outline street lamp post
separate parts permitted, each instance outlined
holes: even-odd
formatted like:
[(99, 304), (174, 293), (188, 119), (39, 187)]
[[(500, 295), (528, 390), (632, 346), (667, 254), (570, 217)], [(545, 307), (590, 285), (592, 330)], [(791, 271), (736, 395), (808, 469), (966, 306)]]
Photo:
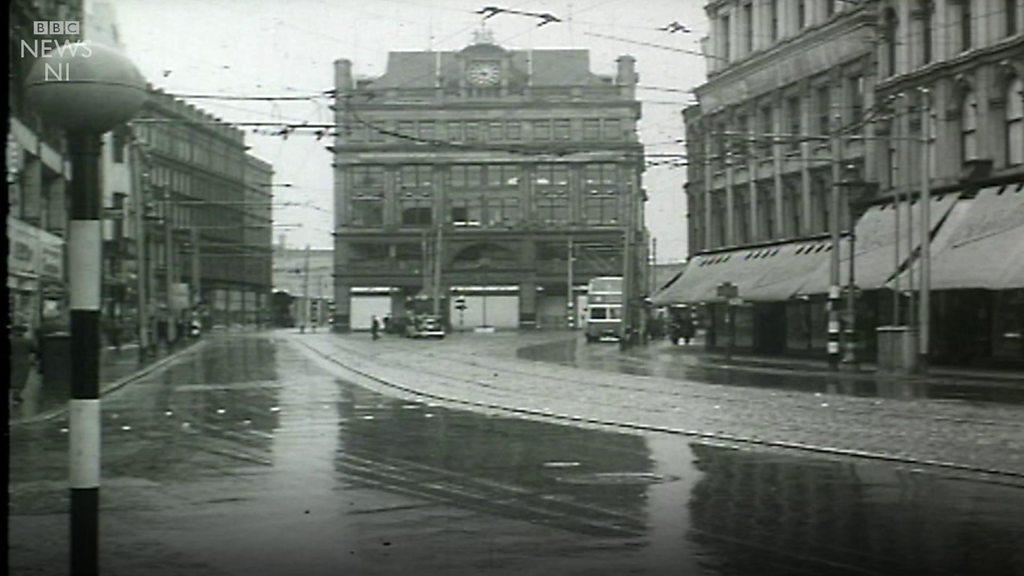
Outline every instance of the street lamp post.
[(828, 294), (828, 339), (827, 350), (830, 370), (838, 370), (840, 357), (840, 321), (839, 317), (840, 307), (840, 212), (841, 208), (840, 195), (840, 185), (841, 175), (840, 168), (842, 159), (841, 142), (839, 131), (841, 117), (837, 116), (833, 123), (831, 139), (832, 163), (831, 167), (832, 181), (830, 200), (829, 221), (829, 226), (831, 241), (830, 268), (830, 278)]
[(843, 330), (844, 340), (843, 353), (840, 366), (845, 369), (855, 371), (859, 370), (859, 360), (857, 354), (859, 344), (856, 326), (857, 304), (857, 288), (855, 279), (856, 233), (857, 214), (869, 201), (871, 194), (878, 186), (862, 180), (855, 165), (846, 165), (844, 178), (840, 183), (846, 200), (842, 204), (846, 211), (844, 226), (847, 232), (849, 252), (846, 294), (846, 319)]
[[(102, 282), (102, 264), (101, 189), (99, 163), (102, 134), (135, 115), (146, 99), (146, 84), (141, 74), (129, 60), (111, 48), (88, 43), (87, 49), (58, 52), (39, 58), (32, 67), (26, 82), (26, 94), (41, 116), (66, 130), (72, 166), (71, 205), (67, 250), (70, 303), (71, 361), (75, 368), (71, 373), (71, 400), (69, 408), (70, 520), (70, 571), (73, 576), (98, 574), (100, 447), (99, 366), (100, 362), (100, 317)], [(64, 74), (54, 78), (51, 70), (64, 70)]]

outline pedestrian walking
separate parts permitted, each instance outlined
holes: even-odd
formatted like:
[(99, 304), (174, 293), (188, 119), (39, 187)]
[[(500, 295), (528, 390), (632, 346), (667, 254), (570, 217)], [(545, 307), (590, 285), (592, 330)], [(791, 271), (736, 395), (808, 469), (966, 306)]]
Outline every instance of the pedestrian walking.
[(35, 368), (36, 348), (34, 341), (29, 337), (27, 326), (19, 324), (12, 327), (10, 331), (10, 344), (11, 348), (10, 365), (9, 394), (10, 404), (20, 403), (22, 392), (27, 382), (30, 372)]
[(373, 340), (379, 340), (379, 332), (380, 324), (377, 317), (373, 316), (371, 323), (371, 334)]

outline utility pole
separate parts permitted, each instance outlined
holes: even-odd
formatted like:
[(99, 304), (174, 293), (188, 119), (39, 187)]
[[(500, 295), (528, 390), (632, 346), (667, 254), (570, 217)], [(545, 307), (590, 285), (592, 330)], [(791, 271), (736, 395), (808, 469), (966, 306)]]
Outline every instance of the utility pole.
[(832, 130), (831, 141), (832, 162), (831, 163), (832, 181), (830, 203), (829, 226), (831, 234), (830, 279), (828, 297), (828, 340), (827, 347), (829, 366), (831, 370), (838, 370), (840, 355), (840, 320), (839, 316), (840, 298), (840, 211), (841, 150), (839, 131), (841, 118), (837, 115), (834, 119)]
[(310, 318), (309, 293), (309, 275), (310, 253), (310, 246), (308, 243), (305, 249), (303, 291), (302, 303), (300, 309), (300, 332), (304, 332), (306, 326), (309, 322)]
[(168, 344), (176, 341), (176, 323), (177, 313), (174, 300), (175, 268), (174, 261), (175, 252), (173, 238), (172, 208), (170, 191), (164, 188), (164, 238), (165, 270), (166, 304), (168, 316), (167, 321), (167, 330)]
[(191, 246), (192, 250), (191, 257), (191, 278), (192, 286), (190, 303), (193, 313), (197, 310), (201, 300), (201, 274), (200, 251), (200, 235), (199, 230), (194, 224), (191, 230)]
[(920, 237), (921, 249), (921, 269), (919, 309), (919, 356), (918, 367), (923, 372), (927, 372), (929, 349), (930, 313), (930, 233), (931, 228), (930, 201), (930, 149), (930, 127), (931, 115), (928, 89), (921, 89), (922, 114), (921, 119), (921, 211)]
[(620, 349), (625, 350), (631, 345), (632, 311), (635, 290), (633, 284), (634, 276), (632, 268), (633, 264), (633, 226), (634, 214), (633, 197), (635, 193), (632, 180), (627, 190), (626, 199), (627, 207), (625, 213), (625, 225), (623, 245), (622, 312), (620, 332)]
[(852, 191), (848, 184), (845, 188), (846, 198), (844, 204), (846, 211), (845, 225), (847, 230), (849, 251), (848, 262), (848, 274), (846, 308), (845, 343), (842, 363), (848, 370), (859, 370), (857, 354), (858, 341), (856, 331), (856, 294), (855, 271), (855, 258), (856, 238), (855, 227), (856, 223), (853, 212)]
[(576, 310), (573, 287), (574, 283), (574, 242), (572, 236), (570, 236), (567, 243), (567, 323), (570, 330), (575, 329), (576, 319)]
[(657, 288), (656, 273), (656, 269), (657, 263), (656, 259), (657, 255), (657, 241), (656, 237), (652, 237), (651, 242), (651, 251), (648, 295), (653, 296), (654, 292)]
[(151, 269), (147, 252), (147, 237), (145, 227), (145, 193), (143, 186), (141, 152), (138, 148), (139, 144), (134, 141), (134, 132), (129, 153), (130, 173), (132, 179), (133, 211), (135, 229), (136, 267), (137, 319), (139, 354), (139, 360), (142, 361), (149, 348), (149, 317), (148, 278)]
[(434, 257), (433, 299), (432, 311), (434, 316), (440, 316), (441, 283), (442, 273), (443, 251), (443, 224), (439, 221), (437, 224)]
[[(913, 203), (912, 179), (910, 165), (913, 142), (908, 139), (904, 139), (904, 145), (906, 149), (905, 155), (907, 167), (906, 173), (907, 193), (907, 257), (908, 291), (909, 299), (907, 313), (909, 330), (917, 329), (915, 304), (916, 302), (915, 292), (914, 261), (914, 240), (915, 232), (913, 214)], [(910, 118), (909, 99), (907, 99), (908, 109), (902, 124), (905, 128), (902, 133), (909, 136), (910, 132)]]

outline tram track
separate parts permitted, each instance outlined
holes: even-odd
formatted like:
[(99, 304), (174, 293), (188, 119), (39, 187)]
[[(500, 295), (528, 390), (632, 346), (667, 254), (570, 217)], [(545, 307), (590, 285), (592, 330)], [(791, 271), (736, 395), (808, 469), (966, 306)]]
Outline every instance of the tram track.
[[(522, 407), (503, 403), (468, 399), (424, 390), (381, 376), (339, 359), (336, 354), (329, 353), (300, 340), (290, 339), (288, 341), (337, 366), (383, 387), (416, 397), (473, 409), (493, 411), (514, 416), (534, 418), (577, 425), (590, 425), (633, 432), (665, 434), (716, 442), (724, 442), (753, 447), (793, 450), (832, 456), (846, 457), (922, 467), (927, 467), (991, 477), (1004, 481), (1008, 479), (1024, 481), (1024, 473), (1013, 470), (882, 452), (760, 438), (745, 435), (651, 424)], [(487, 386), (511, 394), (517, 393), (515, 389), (498, 387), (493, 382), (461, 377), (388, 358), (388, 367), (404, 366), (417, 373), (479, 386)], [(544, 376), (525, 370), (518, 370), (503, 365), (501, 372), (570, 383), (614, 387), (634, 393), (651, 393), (645, 389), (548, 375)], [(331, 350), (373, 361), (393, 350), (370, 353), (332, 341)], [(467, 364), (479, 369), (481, 365), (445, 356), (443, 361)], [(948, 418), (918, 416), (918, 418), (949, 425)], [(436, 364), (439, 360), (436, 353), (432, 357), (420, 354)], [(560, 397), (551, 394), (542, 396), (553, 399)]]

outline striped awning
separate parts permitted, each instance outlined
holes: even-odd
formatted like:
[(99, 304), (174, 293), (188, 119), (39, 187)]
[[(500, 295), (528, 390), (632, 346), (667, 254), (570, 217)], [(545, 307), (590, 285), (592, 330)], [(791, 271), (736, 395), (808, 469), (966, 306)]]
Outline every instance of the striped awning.
[(936, 290), (957, 289), (983, 289), (1000, 290), (1024, 288), (1024, 183), (984, 189), (973, 199), (959, 201), (957, 218), (946, 222), (942, 231), (936, 236), (932, 246), (931, 271), (931, 287)]
[(656, 305), (687, 304), (719, 300), (716, 288), (727, 281), (738, 287), (738, 298), (748, 301), (775, 301), (788, 299), (796, 295), (812, 273), (828, 260), (832, 244), (827, 241), (817, 240), (813, 241), (799, 241), (759, 248), (750, 248), (697, 256), (689, 262), (684, 272), (671, 283), (655, 294), (651, 301)]

